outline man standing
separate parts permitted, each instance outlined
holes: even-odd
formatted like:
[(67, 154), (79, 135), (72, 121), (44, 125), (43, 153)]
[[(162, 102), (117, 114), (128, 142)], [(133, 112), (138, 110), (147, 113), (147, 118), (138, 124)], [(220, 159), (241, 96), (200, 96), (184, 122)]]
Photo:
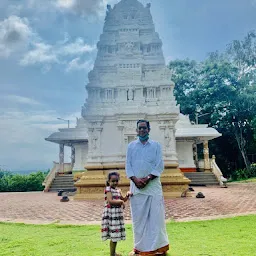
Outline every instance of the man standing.
[(133, 195), (130, 200), (131, 204), (131, 212), (133, 225), (134, 239), (134, 251), (129, 254), (132, 255), (165, 255), (169, 248), (169, 243), (165, 223), (165, 212), (162, 188), (160, 176), (164, 168), (162, 157), (162, 151), (159, 143), (149, 139), (150, 125), (147, 120), (139, 120), (137, 123), (137, 130), (138, 140), (131, 142), (128, 146), (126, 160), (126, 171), (127, 177), (131, 180), (130, 184), (130, 188)]

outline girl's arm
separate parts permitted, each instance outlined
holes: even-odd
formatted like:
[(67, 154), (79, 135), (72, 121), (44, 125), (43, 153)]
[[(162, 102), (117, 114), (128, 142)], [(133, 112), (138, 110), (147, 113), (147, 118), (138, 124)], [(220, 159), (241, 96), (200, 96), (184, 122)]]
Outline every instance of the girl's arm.
[(107, 192), (107, 200), (109, 204), (114, 205), (123, 205), (124, 204), (124, 200), (116, 199), (112, 199), (112, 193), (111, 192)]

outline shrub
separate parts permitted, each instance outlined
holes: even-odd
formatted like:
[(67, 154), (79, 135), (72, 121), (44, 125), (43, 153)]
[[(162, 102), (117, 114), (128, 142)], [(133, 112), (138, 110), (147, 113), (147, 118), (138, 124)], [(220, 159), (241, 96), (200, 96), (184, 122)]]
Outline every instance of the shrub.
[(0, 192), (17, 192), (38, 191), (42, 191), (43, 189), (42, 183), (46, 177), (46, 173), (40, 172), (32, 173), (28, 175), (13, 174), (9, 172), (1, 171), (0, 172)]
[(256, 165), (254, 164), (252, 164), (249, 169), (241, 169), (235, 170), (235, 171), (232, 175), (232, 180), (242, 180), (250, 178), (256, 177)]

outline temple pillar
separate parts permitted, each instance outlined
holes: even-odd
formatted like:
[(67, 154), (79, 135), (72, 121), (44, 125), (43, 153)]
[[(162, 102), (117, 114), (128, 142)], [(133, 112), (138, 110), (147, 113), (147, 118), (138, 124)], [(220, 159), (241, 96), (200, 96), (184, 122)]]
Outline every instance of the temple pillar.
[[(161, 136), (162, 134), (161, 139), (162, 141), (160, 142), (164, 142), (165, 140), (165, 135), (166, 137), (165, 132), (166, 126), (164, 125), (160, 125), (159, 128)], [(166, 152), (166, 150), (165, 145), (162, 149), (163, 153), (164, 156)]]
[(71, 149), (71, 168), (73, 169), (75, 162), (75, 148), (72, 144)]
[(204, 170), (206, 171), (210, 171), (211, 169), (209, 154), (208, 140), (207, 142), (206, 139), (203, 143), (203, 148), (204, 146), (203, 150), (204, 158)]
[(64, 172), (64, 144), (59, 144), (59, 159), (60, 171), (63, 172)]
[(176, 130), (174, 126), (169, 126), (170, 136), (170, 143), (172, 158), (176, 160), (177, 161), (178, 161), (177, 156), (176, 143), (175, 134)]
[(88, 152), (88, 159), (92, 158), (93, 150), (95, 146), (92, 144), (96, 141), (94, 141), (95, 139), (93, 137), (93, 130), (95, 129), (91, 128), (88, 128), (88, 139), (89, 137), (88, 145), (89, 143)]
[(120, 150), (121, 154), (125, 154), (125, 150), (124, 137), (123, 131), (124, 129), (124, 124), (123, 126), (122, 122), (119, 121), (117, 126), (119, 131), (120, 131)]
[(193, 144), (193, 157), (195, 165), (197, 170), (199, 169), (198, 156), (197, 145), (196, 140)]

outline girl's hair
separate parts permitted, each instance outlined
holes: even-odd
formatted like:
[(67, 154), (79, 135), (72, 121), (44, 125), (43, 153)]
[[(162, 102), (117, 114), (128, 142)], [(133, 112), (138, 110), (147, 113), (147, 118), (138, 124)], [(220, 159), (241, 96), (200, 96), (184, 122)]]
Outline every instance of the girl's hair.
[(108, 177), (106, 183), (107, 186), (110, 186), (110, 183), (109, 182), (111, 178), (111, 176), (117, 176), (119, 181), (120, 176), (118, 172), (110, 172), (108, 175)]

